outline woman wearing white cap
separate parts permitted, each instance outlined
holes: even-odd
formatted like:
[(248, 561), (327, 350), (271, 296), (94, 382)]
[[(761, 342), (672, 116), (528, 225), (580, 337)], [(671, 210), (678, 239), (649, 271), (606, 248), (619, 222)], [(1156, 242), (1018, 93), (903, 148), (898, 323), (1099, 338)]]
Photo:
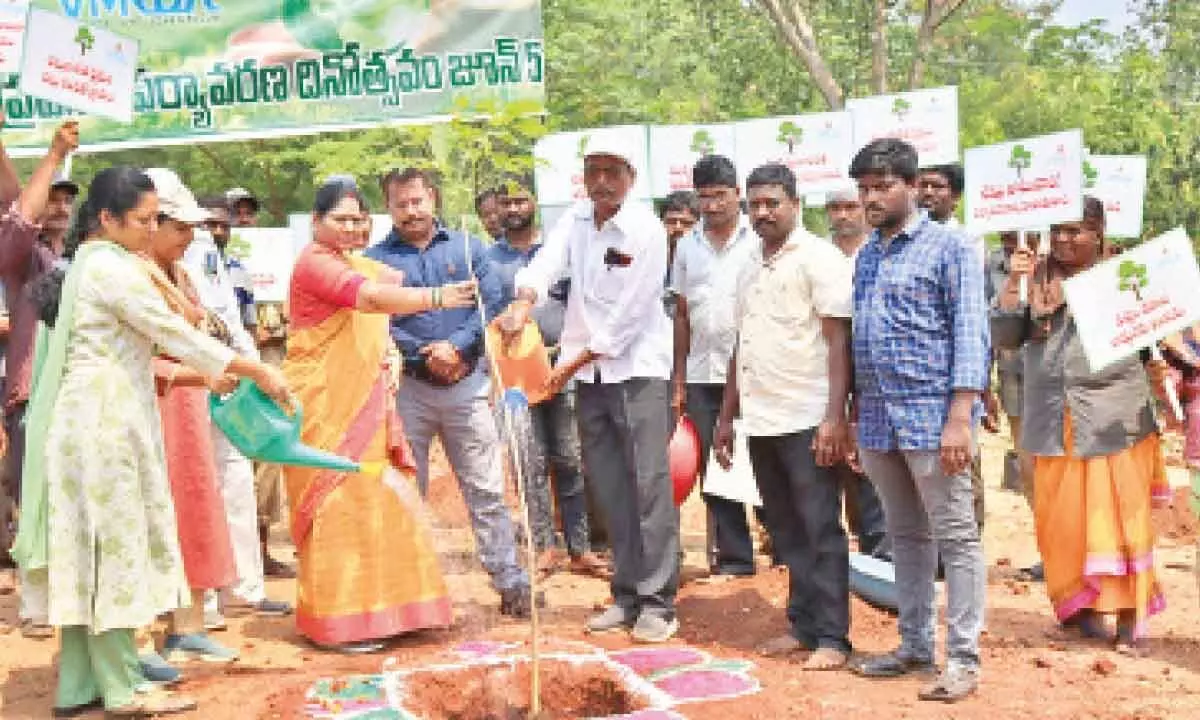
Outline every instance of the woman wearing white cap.
[[(237, 653), (218, 644), (204, 633), (203, 602), (205, 590), (217, 590), (233, 585), (238, 579), (224, 503), (219, 489), (208, 406), (208, 389), (225, 393), (233, 389), (232, 377), (210, 378), (183, 365), (177, 358), (162, 352), (155, 358), (154, 366), (167, 467), (176, 513), (183, 564), (192, 595), (190, 607), (173, 612), (162, 656), (169, 662), (192, 660), (227, 662), (237, 659)], [(231, 347), (230, 330), (220, 318), (203, 308), (196, 290), (180, 261), (192, 241), (194, 227), (210, 217), (174, 172), (156, 167), (146, 172), (154, 184), (160, 201), (157, 228), (152, 232), (146, 256), (146, 270), (170, 308), (198, 328)]]

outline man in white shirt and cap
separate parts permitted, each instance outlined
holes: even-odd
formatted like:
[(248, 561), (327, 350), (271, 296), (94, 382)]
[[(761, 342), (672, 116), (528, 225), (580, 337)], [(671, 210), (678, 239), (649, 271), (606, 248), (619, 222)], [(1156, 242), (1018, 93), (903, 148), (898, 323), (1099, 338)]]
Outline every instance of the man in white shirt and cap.
[(555, 393), (572, 377), (576, 379), (577, 409), (583, 460), (608, 523), (614, 563), (611, 590), (614, 604), (588, 622), (589, 633), (630, 630), (636, 642), (667, 642), (679, 630), (674, 608), (679, 574), (679, 514), (674, 502), (666, 455), (670, 428), (669, 381), (672, 365), (672, 327), (661, 302), (668, 252), (665, 230), (650, 209), (629, 198), (636, 176), (629, 147), (593, 135), (584, 158), (584, 182), (589, 199), (575, 204), (556, 224), (538, 255), (515, 276), (516, 298), (500, 321), (503, 330), (510, 338), (529, 321), (531, 309), (545, 300), (550, 286), (569, 276), (572, 286), (564, 320), (558, 363), (547, 385)]

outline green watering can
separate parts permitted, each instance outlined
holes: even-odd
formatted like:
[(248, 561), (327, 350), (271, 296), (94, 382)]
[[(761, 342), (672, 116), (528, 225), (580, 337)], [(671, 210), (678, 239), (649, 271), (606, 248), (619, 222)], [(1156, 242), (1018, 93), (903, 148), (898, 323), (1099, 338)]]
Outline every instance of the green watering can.
[(294, 414), (289, 414), (266, 395), (251, 381), (243, 379), (232, 393), (224, 397), (210, 395), (209, 403), (212, 419), (234, 446), (248, 458), (274, 464), (291, 465), (354, 472), (360, 471), (360, 465), (346, 458), (305, 445), (299, 440), (302, 421), (301, 407), (296, 406)]

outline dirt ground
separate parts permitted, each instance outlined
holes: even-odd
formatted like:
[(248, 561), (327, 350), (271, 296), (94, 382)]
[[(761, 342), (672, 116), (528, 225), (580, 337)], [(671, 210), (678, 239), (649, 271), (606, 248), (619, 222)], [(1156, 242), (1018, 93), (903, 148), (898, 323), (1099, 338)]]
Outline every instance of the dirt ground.
[[(999, 489), (1004, 438), (985, 438), (984, 458), (988, 489), (986, 543), (989, 566), (988, 631), (983, 643), (984, 682), (977, 697), (955, 706), (921, 703), (915, 698), (919, 680), (869, 681), (844, 673), (805, 673), (793, 661), (755, 658), (753, 647), (785, 631), (786, 572), (763, 567), (756, 577), (712, 585), (690, 581), (702, 574), (703, 506), (694, 495), (684, 507), (685, 581), (677, 604), (682, 626), (678, 640), (722, 658), (753, 659), (762, 693), (742, 700), (683, 706), (677, 710), (692, 720), (727, 720), (731, 718), (1086, 718), (1132, 720), (1200, 717), (1200, 633), (1195, 625), (1200, 601), (1192, 571), (1197, 523), (1182, 507), (1159, 514), (1161, 534), (1157, 565), (1170, 607), (1152, 621), (1148, 658), (1128, 659), (1100, 646), (1066, 646), (1047, 637), (1054, 625), (1041, 586), (1016, 580), (1016, 569), (1032, 562), (1036, 555), (1030, 514), (1019, 496)], [(181, 690), (198, 698), (201, 708), (189, 717), (210, 720), (261, 720), (298, 717), (303, 692), (317, 677), (379, 671), (385, 659), (394, 657), (403, 665), (416, 665), (467, 639), (524, 639), (526, 626), (500, 618), (496, 599), (473, 555), (466, 517), (452, 477), (444, 471), (433, 480), (432, 512), (438, 517), (438, 537), (458, 619), (452, 631), (422, 633), (399, 640), (378, 656), (351, 657), (314, 650), (296, 634), (291, 620), (235, 616), (217, 639), (241, 650), (243, 660), (229, 668), (189, 667)], [(16, 602), (13, 596), (0, 598), (0, 718), (48, 718), (54, 689), (54, 641), (27, 641), (15, 630)], [(550, 608), (543, 614), (547, 636), (563, 640), (585, 640), (612, 650), (630, 645), (624, 637), (589, 638), (581, 631), (585, 619), (607, 599), (606, 583), (559, 573), (545, 584)], [(888, 651), (897, 641), (894, 618), (855, 600), (852, 609), (851, 639), (859, 652)], [(294, 598), (291, 582), (271, 581), (273, 597)], [(290, 558), (285, 529), (277, 527), (275, 553)]]

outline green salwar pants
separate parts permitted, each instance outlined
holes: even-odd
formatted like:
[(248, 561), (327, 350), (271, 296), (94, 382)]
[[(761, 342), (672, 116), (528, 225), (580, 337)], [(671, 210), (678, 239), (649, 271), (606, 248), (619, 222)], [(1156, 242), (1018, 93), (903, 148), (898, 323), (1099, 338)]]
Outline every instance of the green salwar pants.
[(58, 686), (55, 705), (61, 709), (81, 706), (102, 698), (106, 708), (116, 708), (133, 703), (135, 689), (141, 678), (132, 629), (116, 629), (92, 635), (85, 626), (61, 627)]

